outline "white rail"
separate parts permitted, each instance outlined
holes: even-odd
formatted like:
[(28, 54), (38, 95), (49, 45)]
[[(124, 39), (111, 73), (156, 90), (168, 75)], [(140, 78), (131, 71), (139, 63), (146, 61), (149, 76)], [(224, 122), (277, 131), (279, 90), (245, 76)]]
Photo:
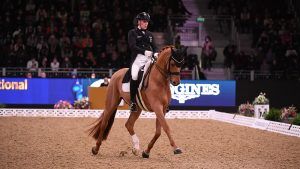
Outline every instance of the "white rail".
[[(283, 123), (275, 122), (266, 120), (243, 116), (220, 112), (214, 110), (204, 111), (189, 111), (186, 110), (182, 111), (171, 111), (166, 114), (166, 119), (209, 119), (216, 120), (249, 127), (278, 133), (287, 135), (292, 136), (300, 137), (300, 126)], [(24, 117), (91, 117), (95, 118), (99, 117), (103, 110), (92, 110), (70, 109), (0, 109), (0, 117), (7, 117), (11, 116)], [(129, 110), (118, 110), (117, 115), (116, 113), (116, 118), (129, 118)], [(150, 112), (142, 112), (140, 118), (156, 118), (155, 114)]]

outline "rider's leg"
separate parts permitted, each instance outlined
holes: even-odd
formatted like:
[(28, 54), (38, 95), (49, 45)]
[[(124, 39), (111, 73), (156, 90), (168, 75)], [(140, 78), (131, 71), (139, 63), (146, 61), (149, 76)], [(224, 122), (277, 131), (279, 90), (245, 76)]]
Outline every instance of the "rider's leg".
[(145, 56), (140, 54), (138, 54), (135, 60), (132, 65), (131, 70), (131, 75), (132, 77), (130, 83), (130, 92), (131, 102), (130, 109), (132, 112), (136, 112), (137, 111), (137, 107), (135, 99), (135, 96), (137, 92), (138, 82), (137, 83), (138, 77), (138, 73), (140, 68), (146, 64), (149, 59)]
[(138, 82), (137, 83), (138, 76), (138, 72), (140, 68), (138, 64), (137, 65), (135, 60), (131, 68), (131, 75), (132, 77), (130, 83), (130, 95), (131, 103), (130, 108), (131, 112), (135, 112), (137, 111), (137, 107), (135, 97), (137, 92), (137, 88)]

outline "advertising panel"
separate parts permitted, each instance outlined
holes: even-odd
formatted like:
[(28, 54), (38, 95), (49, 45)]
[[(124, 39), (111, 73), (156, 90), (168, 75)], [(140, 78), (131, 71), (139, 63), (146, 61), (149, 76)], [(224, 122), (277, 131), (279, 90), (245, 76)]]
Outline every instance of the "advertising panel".
[(235, 81), (215, 81), (205, 80), (201, 81), (191, 80), (182, 80), (178, 86), (171, 86), (171, 91), (172, 97), (171, 106), (235, 106), (236, 94), (236, 85)]

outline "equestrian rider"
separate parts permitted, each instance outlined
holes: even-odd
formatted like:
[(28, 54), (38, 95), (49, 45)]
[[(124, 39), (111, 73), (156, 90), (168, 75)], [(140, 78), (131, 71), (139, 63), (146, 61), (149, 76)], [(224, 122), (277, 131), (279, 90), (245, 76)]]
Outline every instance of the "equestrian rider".
[(151, 32), (147, 30), (148, 25), (150, 20), (150, 16), (149, 14), (145, 12), (140, 12), (135, 18), (137, 22), (137, 27), (133, 29), (131, 29), (128, 33), (128, 43), (131, 51), (131, 55), (133, 62), (131, 68), (131, 78), (132, 76), (130, 83), (130, 95), (131, 103), (130, 108), (131, 112), (135, 112), (137, 111), (137, 107), (136, 103), (135, 96), (137, 92), (138, 82), (137, 83), (138, 77), (138, 73), (141, 67), (145, 65), (148, 61), (150, 61), (152, 56), (156, 57), (158, 56), (157, 49), (156, 44), (155, 46), (154, 38)]

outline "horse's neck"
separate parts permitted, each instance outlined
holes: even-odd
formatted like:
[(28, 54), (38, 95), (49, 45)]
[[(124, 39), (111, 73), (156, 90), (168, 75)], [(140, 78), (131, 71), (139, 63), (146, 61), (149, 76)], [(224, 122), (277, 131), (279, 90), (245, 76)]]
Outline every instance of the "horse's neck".
[(151, 72), (153, 74), (150, 77), (150, 82), (156, 83), (156, 84), (160, 86), (161, 85), (165, 85), (163, 86), (169, 85), (168, 80), (163, 73), (164, 72), (159, 71), (159, 68), (156, 67), (156, 65), (154, 65)]
[(158, 58), (157, 62), (153, 65), (153, 67), (152, 72), (151, 70), (152, 75), (150, 79), (151, 82), (157, 83), (157, 85), (163, 85), (167, 87), (169, 87), (169, 84), (167, 74), (167, 67), (168, 57), (165, 57), (166, 53), (162, 53), (163, 56), (159, 56), (162, 58)]

